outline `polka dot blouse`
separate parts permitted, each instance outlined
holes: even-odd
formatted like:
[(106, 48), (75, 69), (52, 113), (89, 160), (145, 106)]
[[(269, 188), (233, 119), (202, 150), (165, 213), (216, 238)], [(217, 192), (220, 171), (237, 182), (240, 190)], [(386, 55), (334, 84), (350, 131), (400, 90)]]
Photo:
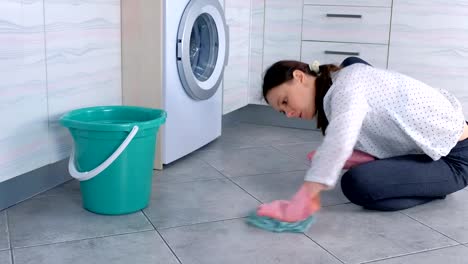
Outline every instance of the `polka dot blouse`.
[(333, 84), (324, 99), (324, 110), (329, 122), (323, 142), (317, 151), (304, 180), (322, 183), (330, 187), (335, 186), (342, 168), (354, 149), (361, 150), (380, 159), (410, 154), (425, 154), (436, 160), (448, 154), (458, 141), (463, 132), (465, 121), (461, 106), (458, 100), (445, 90), (433, 88), (421, 82), (401, 74), (368, 66), (363, 64), (354, 64), (332, 74)]

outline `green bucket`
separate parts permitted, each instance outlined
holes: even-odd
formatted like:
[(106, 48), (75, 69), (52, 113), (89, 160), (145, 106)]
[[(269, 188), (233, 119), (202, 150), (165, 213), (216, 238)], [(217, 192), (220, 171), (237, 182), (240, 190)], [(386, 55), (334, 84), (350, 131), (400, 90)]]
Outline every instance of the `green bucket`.
[(116, 215), (131, 213), (145, 208), (149, 203), (151, 192), (152, 174), (158, 128), (166, 121), (166, 112), (162, 110), (130, 106), (101, 106), (72, 110), (61, 117), (60, 122), (63, 126), (68, 128), (74, 141), (73, 147), (69, 162), (69, 171), (72, 176), (80, 181), (80, 186), (84, 208), (92, 212), (100, 214)]

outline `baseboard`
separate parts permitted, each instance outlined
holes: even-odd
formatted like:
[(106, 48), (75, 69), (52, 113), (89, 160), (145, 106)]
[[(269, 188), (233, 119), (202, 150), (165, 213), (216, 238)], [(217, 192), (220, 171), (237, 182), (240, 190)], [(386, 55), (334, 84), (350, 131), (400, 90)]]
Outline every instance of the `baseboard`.
[(50, 189), (71, 179), (71, 177), (68, 172), (68, 159), (67, 159), (48, 165), (21, 175), (0, 183), (0, 211)]
[(283, 115), (279, 113), (269, 106), (263, 105), (255, 105), (251, 104), (227, 114), (223, 116), (223, 121), (228, 122), (241, 122), (262, 125), (275, 126), (295, 128), (317, 130), (316, 125), (316, 121), (315, 119), (311, 121), (307, 120), (296, 119), (288, 118)]

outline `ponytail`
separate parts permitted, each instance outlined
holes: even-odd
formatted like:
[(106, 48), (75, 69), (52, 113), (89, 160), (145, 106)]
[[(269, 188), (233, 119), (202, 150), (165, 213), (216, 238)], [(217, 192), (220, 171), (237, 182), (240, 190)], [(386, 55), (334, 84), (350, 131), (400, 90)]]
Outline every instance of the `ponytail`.
[(341, 68), (335, 65), (331, 64), (328, 64), (319, 66), (319, 70), (320, 74), (317, 77), (315, 83), (316, 87), (316, 91), (315, 102), (317, 113), (317, 128), (321, 130), (323, 135), (325, 135), (326, 128), (327, 128), (329, 123), (324, 111), (323, 101), (326, 94), (330, 88), (332, 84), (331, 73), (340, 70)]

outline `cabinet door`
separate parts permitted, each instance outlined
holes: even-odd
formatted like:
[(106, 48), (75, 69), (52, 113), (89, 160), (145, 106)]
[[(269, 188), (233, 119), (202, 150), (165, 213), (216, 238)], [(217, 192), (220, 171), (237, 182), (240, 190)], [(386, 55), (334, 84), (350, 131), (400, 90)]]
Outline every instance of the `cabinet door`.
[(302, 40), (326, 41), (364, 43), (381, 44), (388, 44), (391, 8), (375, 7), (323, 6), (318, 6), (306, 5), (304, 9)]
[(446, 89), (451, 92), (462, 102), (466, 116), (468, 116), (468, 51), (467, 47), (468, 39), (468, 7), (465, 1), (450, 1), (450, 5), (444, 0), (430, 0), (421, 5), (421, 1), (413, 0), (393, 0), (393, 12), (389, 53), (389, 68), (398, 71), (425, 82), (430, 85)]
[(50, 146), (51, 163), (60, 160), (68, 156), (70, 152), (71, 141), (67, 130), (61, 127), (58, 121), (61, 115), (73, 109), (98, 105), (120, 105), (122, 101), (121, 76), (121, 63), (120, 6), (120, 0), (94, 1), (81, 0), (71, 1), (59, 1), (45, 0), (45, 25), (47, 49), (48, 96), (50, 127)]
[(290, 0), (286, 1), (282, 0), (266, 0), (265, 5), (264, 45), (263, 69), (267, 69), (270, 65), (279, 60), (289, 59), (300, 60), (301, 38), (302, 20), (303, 0)]
[(0, 127), (0, 182), (4, 181), (42, 166), (48, 164), (48, 122), (46, 88), (46, 76), (43, 22), (43, 1), (29, 1), (29, 3), (22, 3), (25, 1), (1, 1), (0, 6), (1, 27), (0, 34)]

